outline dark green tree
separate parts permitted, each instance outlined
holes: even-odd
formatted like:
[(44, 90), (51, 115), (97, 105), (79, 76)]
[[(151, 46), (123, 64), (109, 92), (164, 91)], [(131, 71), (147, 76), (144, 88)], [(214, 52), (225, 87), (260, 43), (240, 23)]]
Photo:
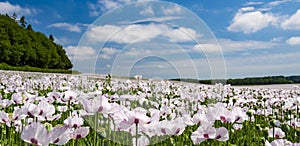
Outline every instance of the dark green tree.
[[(30, 24), (27, 25), (27, 29), (23, 26), (27, 24), (20, 21), (20, 25), (12, 18), (7, 15), (0, 15), (0, 63), (5, 63), (9, 65), (16, 66), (24, 66), (26, 65), (34, 67), (56, 69), (69, 69), (73, 67), (72, 63), (67, 56), (65, 51), (62, 46), (55, 43), (52, 35), (48, 37), (40, 32), (35, 32)], [(24, 18), (25, 22), (25, 16)]]
[(21, 26), (25, 28), (27, 23), (25, 20), (25, 16), (22, 16), (19, 21)]
[(15, 13), (12, 14), (12, 18), (15, 22), (17, 18), (17, 14)]
[(33, 29), (31, 24), (28, 24), (26, 29), (32, 31), (33, 31)]
[(52, 42), (54, 42), (54, 38), (52, 34), (51, 35), (50, 33), (49, 38)]

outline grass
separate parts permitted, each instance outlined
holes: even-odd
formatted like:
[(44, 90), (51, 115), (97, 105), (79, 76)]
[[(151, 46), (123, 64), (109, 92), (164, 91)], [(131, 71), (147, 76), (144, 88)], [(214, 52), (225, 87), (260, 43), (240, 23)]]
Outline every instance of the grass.
[(4, 70), (19, 71), (35, 72), (50, 73), (56, 73), (73, 74), (80, 74), (80, 72), (75, 70), (56, 69), (47, 69), (35, 67), (29, 66), (28, 65), (24, 66), (12, 66), (5, 63), (0, 63), (0, 70)]

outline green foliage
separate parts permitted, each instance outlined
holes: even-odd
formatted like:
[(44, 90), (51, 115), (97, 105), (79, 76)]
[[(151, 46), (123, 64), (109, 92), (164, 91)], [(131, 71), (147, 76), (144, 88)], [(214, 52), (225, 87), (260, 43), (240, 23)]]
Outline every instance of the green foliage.
[(60, 73), (73, 74), (77, 74), (81, 73), (75, 70), (56, 69), (45, 69), (36, 67), (32, 67), (27, 65), (23, 66), (11, 66), (5, 63), (0, 63), (0, 70), (6, 70), (21, 71), (36, 72), (53, 73)]
[[(259, 85), (276, 84), (287, 84), (296, 83), (300, 83), (300, 76), (286, 76), (288, 77), (280, 76), (268, 76), (266, 77), (259, 77), (243, 78), (233, 79), (229, 79), (225, 82), (228, 84), (235, 85)], [(213, 84), (212, 81), (213, 80), (206, 80), (188, 79), (170, 79), (174, 81), (179, 81), (195, 83), (208, 84)], [(219, 81), (214, 81), (217, 82)]]
[(251, 78), (237, 79), (231, 79), (227, 80), (227, 83), (233, 85), (257, 85), (274, 84), (285, 84), (292, 83), (292, 82), (288, 80), (283, 76), (270, 76), (268, 77), (255, 77)]
[(50, 39), (40, 32), (35, 32), (30, 24), (26, 25), (25, 17), (23, 15), (20, 20), (20, 26), (17, 21), (16, 23), (15, 16), (12, 18), (7, 15), (0, 15), (0, 62), (5, 63), (12, 66), (24, 66), (26, 65), (34, 67), (49, 69), (69, 69), (73, 67), (71, 62), (66, 55), (66, 53), (62, 46), (54, 43), (52, 38)]
[(286, 77), (286, 79), (294, 83), (300, 83), (300, 76), (288, 76), (290, 77)]

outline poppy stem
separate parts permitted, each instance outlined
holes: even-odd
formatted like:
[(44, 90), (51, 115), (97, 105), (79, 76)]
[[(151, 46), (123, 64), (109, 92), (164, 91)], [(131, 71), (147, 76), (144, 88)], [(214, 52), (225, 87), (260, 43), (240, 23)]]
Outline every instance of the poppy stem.
[(94, 145), (96, 146), (97, 144), (97, 137), (98, 123), (98, 113), (96, 113), (94, 119), (95, 117), (94, 121), (95, 123), (95, 127), (94, 140)]
[(136, 146), (138, 146), (138, 123), (136, 123), (136, 133), (135, 137), (136, 139), (135, 140)]

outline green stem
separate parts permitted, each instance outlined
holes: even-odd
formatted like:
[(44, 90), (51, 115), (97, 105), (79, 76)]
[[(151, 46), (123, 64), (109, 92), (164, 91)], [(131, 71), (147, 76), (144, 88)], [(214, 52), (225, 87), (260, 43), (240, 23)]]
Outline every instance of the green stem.
[(136, 141), (135, 139), (136, 146), (138, 146), (138, 123), (136, 123), (136, 136), (135, 134)]
[(94, 145), (96, 146), (97, 144), (97, 137), (98, 123), (98, 113), (96, 113), (94, 119), (95, 117), (94, 121), (95, 123), (95, 127), (94, 140)]

